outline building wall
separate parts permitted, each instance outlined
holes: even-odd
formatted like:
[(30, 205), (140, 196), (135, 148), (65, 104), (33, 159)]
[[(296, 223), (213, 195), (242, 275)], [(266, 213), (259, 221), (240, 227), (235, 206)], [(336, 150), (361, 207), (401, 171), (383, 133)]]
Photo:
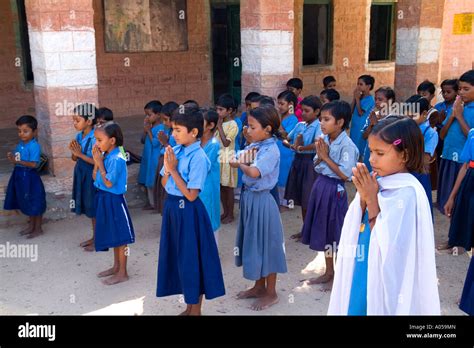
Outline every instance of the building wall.
[(171, 100), (181, 103), (188, 99), (195, 99), (201, 104), (205, 105), (210, 103), (212, 98), (212, 77), (209, 3), (201, 0), (197, 1), (188, 1), (187, 15), (188, 37), (189, 50), (181, 52), (115, 53), (106, 53), (104, 42), (104, 13), (102, 1), (94, 1), (96, 40), (96, 47), (100, 106), (105, 106), (111, 108), (117, 117), (128, 115), (143, 114), (143, 107), (149, 101), (157, 99), (164, 103)]
[(368, 64), (369, 27), (370, 23), (370, 0), (333, 0), (333, 57), (331, 66), (302, 66), (302, 40), (303, 0), (295, 0), (295, 42), (294, 75), (303, 79), (304, 86), (303, 95), (318, 94), (323, 89), (322, 80), (326, 75), (333, 75), (337, 81), (337, 89), (344, 100), (352, 100), (353, 92), (356, 86), (358, 77), (363, 74), (369, 74), (375, 77), (376, 83), (375, 88), (384, 85), (394, 86), (394, 62), (384, 63)]
[(462, 13), (474, 13), (474, 1), (470, 0), (458, 0), (456, 1), (446, 1), (443, 22), (442, 45), (441, 77), (440, 82), (445, 79), (456, 78), (466, 71), (474, 68), (474, 23), (473, 26), (473, 32), (469, 35), (453, 35), (453, 31), (454, 15)]
[(14, 123), (17, 118), (23, 114), (34, 114), (34, 102), (32, 85), (25, 86), (23, 79), (22, 67), (16, 67), (16, 59), (21, 57), (21, 50), (17, 46), (19, 43), (19, 35), (17, 29), (17, 18), (16, 8), (12, 8), (12, 1), (0, 1), (0, 12), (2, 16), (0, 23), (0, 103), (1, 107), (0, 128), (16, 127)]

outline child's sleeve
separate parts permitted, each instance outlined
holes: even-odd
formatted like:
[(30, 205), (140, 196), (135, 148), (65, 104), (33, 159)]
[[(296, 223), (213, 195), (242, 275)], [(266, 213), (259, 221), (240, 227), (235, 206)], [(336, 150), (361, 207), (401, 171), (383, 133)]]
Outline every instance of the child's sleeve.
[(468, 163), (466, 162), (474, 161), (474, 129), (473, 127), (468, 134), (467, 140), (465, 144), (462, 152), (460, 157), (460, 161), (463, 163)]
[(293, 142), (296, 135), (297, 130), (298, 132), (299, 127), (299, 123), (297, 123), (295, 127), (290, 131), (287, 137), (288, 141)]
[(433, 156), (436, 149), (436, 147), (438, 143), (438, 135), (436, 131), (432, 130), (427, 132), (427, 136), (425, 140), (424, 148), (424, 152), (430, 154), (430, 156)]
[(28, 149), (28, 158), (24, 160), (27, 162), (34, 162), (38, 165), (40, 161), (41, 151), (40, 145), (36, 143)]
[(235, 140), (238, 134), (238, 127), (237, 122), (233, 121), (234, 122), (230, 122), (229, 126), (225, 131), (226, 138), (231, 142)]
[(152, 129), (152, 142), (151, 140), (152, 147), (157, 148), (161, 146), (161, 144), (158, 139), (157, 136), (157, 134), (161, 131), (163, 131), (163, 128), (161, 127), (155, 127), (155, 129)]
[(256, 158), (253, 164), (250, 166), (258, 169), (260, 173), (260, 177), (263, 177), (272, 173), (279, 164), (279, 158), (280, 156), (279, 151), (274, 151), (274, 148), (268, 148), (266, 149), (258, 150)]
[(206, 155), (204, 158), (195, 156), (189, 163), (189, 179), (187, 185), (187, 189), (197, 189), (201, 191), (204, 187), (205, 181), (209, 171), (210, 167), (210, 162)]
[(336, 161), (333, 159), (337, 164), (342, 173), (347, 177), (350, 178), (352, 177), (352, 168), (356, 166), (359, 156), (359, 152), (356, 146), (348, 145), (343, 145), (339, 154), (339, 159)]
[(115, 185), (117, 181), (118, 173), (122, 172), (122, 171), (126, 170), (126, 162), (124, 158), (120, 156), (118, 156), (108, 163), (108, 165), (106, 169), (106, 179), (112, 183), (112, 185)]

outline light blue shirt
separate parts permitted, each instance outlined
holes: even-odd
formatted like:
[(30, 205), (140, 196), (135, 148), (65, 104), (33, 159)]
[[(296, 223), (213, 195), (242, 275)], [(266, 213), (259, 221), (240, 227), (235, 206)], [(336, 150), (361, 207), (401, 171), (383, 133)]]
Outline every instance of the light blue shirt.
[[(352, 178), (352, 168), (356, 166), (357, 161), (359, 157), (359, 150), (344, 130), (331, 144), (329, 141), (329, 136), (325, 134), (324, 140), (329, 146), (329, 156), (332, 161), (336, 163), (343, 174), (349, 178)], [(332, 171), (326, 162), (322, 161), (317, 165), (315, 167), (315, 171), (319, 174), (321, 174), (331, 178), (342, 180), (337, 174)], [(315, 163), (318, 158), (317, 154), (314, 159)]]
[[(169, 145), (172, 147), (176, 146), (177, 144), (172, 134), (172, 129), (165, 127), (164, 131), (166, 135), (168, 135), (169, 140), (168, 141)], [(166, 148), (167, 147), (162, 147), (160, 151), (160, 155), (164, 155)]]
[(246, 151), (255, 147), (258, 149), (255, 160), (250, 166), (259, 169), (260, 175), (258, 178), (252, 178), (243, 173), (242, 180), (247, 189), (255, 192), (273, 189), (277, 183), (279, 174), (280, 154), (277, 144), (277, 139), (274, 137), (262, 141), (251, 144), (245, 148)]
[(430, 127), (430, 125), (429, 121), (425, 121), (423, 124), (419, 125), (420, 131), (422, 132), (424, 139), (424, 152), (430, 154), (430, 156), (433, 156), (437, 146), (439, 138), (437, 133), (434, 129)]
[(204, 205), (205, 206), (210, 218), (212, 226), (214, 232), (218, 230), (220, 226), (220, 164), (219, 160), (220, 144), (218, 140), (213, 136), (205, 145), (203, 148), (211, 164), (210, 171), (207, 176), (205, 181), (204, 188), (200, 193), (199, 196)]
[[(202, 191), (204, 187), (206, 178), (211, 168), (211, 164), (203, 149), (201, 147), (201, 143), (199, 140), (188, 146), (178, 145), (172, 148), (178, 161), (177, 169), (181, 177), (185, 181), (187, 189), (197, 189)], [(183, 197), (183, 193), (179, 190), (173, 178), (169, 175), (165, 188), (168, 194)], [(164, 176), (164, 165), (159, 175)]]
[(446, 114), (452, 109), (453, 105), (453, 103), (448, 105), (445, 101), (438, 103), (433, 107), (440, 112), (445, 111), (446, 113)]
[(469, 161), (474, 161), (474, 128), (472, 128), (468, 134), (467, 140), (461, 154), (460, 161), (464, 163), (471, 162)]
[(106, 179), (112, 183), (112, 187), (108, 188), (102, 180), (102, 176), (98, 170), (96, 174), (96, 178), (94, 182), (94, 186), (99, 189), (105, 191), (115, 194), (124, 194), (127, 189), (127, 170), (126, 159), (124, 155), (117, 146), (110, 153), (106, 154), (104, 160), (104, 164), (106, 175)]
[(94, 145), (96, 141), (94, 134), (95, 129), (92, 129), (85, 137), (82, 132), (77, 133), (76, 137), (76, 141), (81, 145), (82, 153), (86, 155), (88, 157), (92, 158), (92, 150)]
[[(450, 127), (444, 140), (444, 145), (443, 149), (442, 158), (445, 159), (457, 162), (461, 162), (460, 161), (459, 157), (462, 151), (467, 138), (462, 131), (461, 127), (458, 121), (454, 120)], [(464, 111), (463, 113), (464, 119), (470, 128), (474, 128), (474, 102), (470, 102), (464, 106)], [(443, 123), (443, 127), (447, 123), (449, 119), (452, 115), (453, 109), (451, 108), (444, 122)]]
[[(41, 148), (39, 144), (35, 138), (32, 138), (29, 142), (25, 143), (22, 141), (19, 142), (15, 149), (13, 154), (17, 160), (28, 162), (36, 162), (37, 167), (39, 165), (41, 153)], [(17, 167), (26, 167), (20, 164), (16, 164)]]
[[(314, 143), (316, 138), (322, 134), (320, 126), (319, 120), (315, 119), (309, 126), (306, 122), (299, 122), (288, 135), (289, 142), (293, 144), (299, 134), (303, 135), (304, 146), (310, 145), (310, 144)], [(299, 153), (314, 154), (315, 151), (302, 151)]]

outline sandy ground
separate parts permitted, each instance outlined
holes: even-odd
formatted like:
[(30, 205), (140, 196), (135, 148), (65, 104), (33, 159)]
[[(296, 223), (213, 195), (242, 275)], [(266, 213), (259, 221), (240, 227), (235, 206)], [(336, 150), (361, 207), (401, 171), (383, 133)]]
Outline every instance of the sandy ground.
[[(110, 267), (113, 261), (113, 253), (86, 253), (78, 245), (90, 234), (90, 222), (86, 218), (73, 216), (69, 219), (44, 224), (45, 234), (31, 242), (18, 234), (23, 225), (0, 231), (0, 244), (32, 244), (38, 247), (38, 258), (35, 262), (24, 258), (7, 258), (0, 260), (0, 315), (35, 314), (45, 315), (52, 314), (71, 314), (174, 315), (184, 308), (181, 296), (173, 296), (159, 299), (155, 297), (159, 238), (161, 219), (159, 215), (139, 209), (132, 209), (131, 213), (136, 232), (136, 243), (132, 245), (129, 261), (130, 281), (113, 286), (106, 286), (96, 277), (97, 273)], [(262, 312), (255, 312), (250, 309), (251, 300), (235, 300), (235, 294), (253, 283), (242, 279), (242, 269), (234, 266), (233, 245), (237, 227), (235, 223), (222, 227), (219, 233), (219, 247), (227, 294), (223, 297), (205, 302), (202, 313), (210, 315), (326, 315), (330, 293), (322, 291), (320, 286), (306, 286), (299, 281), (324, 271), (324, 255), (313, 252), (306, 246), (288, 239), (290, 235), (298, 231), (302, 224), (299, 208), (281, 214), (287, 239), (286, 246), (289, 273), (278, 276), (278, 288), (280, 303)], [(462, 315), (456, 304), (460, 296), (469, 261), (469, 253), (457, 256), (436, 254), (442, 313), (446, 315)], [(435, 217), (436, 242), (442, 241), (448, 232), (448, 220), (437, 213)]]

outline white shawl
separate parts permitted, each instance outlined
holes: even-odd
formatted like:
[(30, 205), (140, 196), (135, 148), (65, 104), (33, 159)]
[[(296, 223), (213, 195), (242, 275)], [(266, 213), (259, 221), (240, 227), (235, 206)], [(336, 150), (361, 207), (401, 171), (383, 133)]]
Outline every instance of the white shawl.
[[(368, 261), (367, 302), (367, 315), (440, 315), (440, 309), (435, 260), (434, 233), (429, 203), (424, 189), (415, 177), (407, 173), (400, 173), (378, 179), (380, 189), (378, 196), (380, 211), (374, 227), (371, 232)], [(358, 242), (362, 213), (359, 194), (357, 193), (345, 217), (337, 257), (334, 282), (328, 311), (328, 315), (347, 315), (353, 277), (355, 252)]]

